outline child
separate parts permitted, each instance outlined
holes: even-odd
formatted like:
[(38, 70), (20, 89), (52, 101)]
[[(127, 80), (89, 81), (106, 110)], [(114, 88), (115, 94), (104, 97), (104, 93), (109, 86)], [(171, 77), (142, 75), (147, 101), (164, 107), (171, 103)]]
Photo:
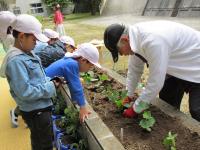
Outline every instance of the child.
[(57, 41), (59, 37), (59, 33), (51, 29), (44, 29), (43, 32), (44, 35), (47, 36), (50, 40), (48, 42), (49, 45), (53, 44)]
[(55, 28), (57, 33), (58, 31), (59, 35), (60, 36), (66, 35), (65, 34), (65, 30), (63, 24), (63, 16), (60, 10), (60, 6), (58, 3), (55, 8), (54, 18)]
[(64, 43), (68, 53), (69, 51), (70, 53), (74, 52), (76, 48), (75, 44), (74, 39), (69, 36), (62, 36), (59, 38), (62, 43)]
[(72, 53), (66, 53), (65, 57), (51, 64), (50, 66), (45, 69), (46, 75), (52, 78), (52, 77), (56, 76), (60, 76), (64, 77), (68, 85), (70, 92), (72, 100), (76, 101), (80, 107), (80, 122), (84, 122), (85, 118), (87, 118), (90, 113), (90, 112), (86, 106), (83, 89), (82, 85), (80, 81), (80, 77), (79, 72), (86, 72), (90, 70), (94, 65), (100, 68), (101, 67), (99, 63), (98, 64), (99, 57), (99, 53), (96, 47), (93, 45), (89, 43), (84, 43), (79, 46), (77, 50)]
[(47, 42), (48, 39), (42, 34), (41, 25), (39, 21), (35, 17), (28, 15), (23, 14), (18, 16), (12, 25), (13, 29), (13, 35), (15, 39), (14, 46), (8, 52), (3, 61), (1, 68), (1, 76), (6, 77), (10, 87), (10, 92), (19, 107), (22, 117), (25, 121), (29, 128), (31, 133), (31, 140), (32, 150), (45, 150), (43, 149), (53, 150), (52, 139), (52, 130), (51, 113), (51, 109), (52, 103), (50, 98), (56, 94), (56, 88), (60, 84), (55, 80), (51, 81), (46, 77), (41, 65), (39, 58), (35, 54), (31, 52), (35, 45), (37, 39), (43, 42)]
[(44, 68), (48, 67), (50, 64), (62, 58), (65, 54), (67, 50), (65, 44), (66, 43), (64, 43), (58, 39), (58, 33), (50, 29), (45, 29), (43, 33), (51, 40), (48, 42), (48, 46), (47, 46), (42, 49), (38, 50), (34, 50), (35, 54), (40, 57), (42, 65)]
[(0, 20), (1, 24), (0, 29), (0, 41), (3, 45), (4, 51), (7, 52), (10, 46), (12, 46), (14, 43), (14, 39), (12, 35), (12, 27), (10, 26), (12, 23), (16, 18), (16, 17), (12, 12), (6, 11), (1, 11), (0, 14)]

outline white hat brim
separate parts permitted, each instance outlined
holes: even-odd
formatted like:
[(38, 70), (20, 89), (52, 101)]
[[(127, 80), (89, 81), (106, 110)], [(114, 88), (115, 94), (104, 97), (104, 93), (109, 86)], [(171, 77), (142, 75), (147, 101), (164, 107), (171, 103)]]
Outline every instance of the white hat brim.
[(100, 68), (102, 68), (102, 66), (98, 63), (89, 62), (91, 63), (97, 67)]
[[(81, 56), (81, 57), (84, 57), (79, 54), (78, 55), (77, 51), (76, 51), (72, 53), (68, 52), (65, 54), (65, 57), (69, 57), (76, 58)], [(95, 63), (91, 61), (90, 62), (87, 58), (88, 61), (94, 65), (99, 68), (103, 68), (102, 67), (99, 63)], [(86, 59), (86, 58), (85, 57), (85, 59)]]
[(34, 33), (34, 35), (37, 39), (38, 40), (42, 42), (46, 42), (45, 43), (49, 41), (49, 38), (44, 35), (45, 34), (39, 33)]

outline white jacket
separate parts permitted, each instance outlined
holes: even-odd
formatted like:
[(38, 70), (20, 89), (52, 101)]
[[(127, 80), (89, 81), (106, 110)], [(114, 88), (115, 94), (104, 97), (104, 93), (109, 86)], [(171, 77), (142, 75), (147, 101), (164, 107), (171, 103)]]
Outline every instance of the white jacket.
[[(129, 32), (130, 44), (131, 48), (134, 52), (139, 54), (145, 58), (148, 62), (149, 66), (149, 76), (146, 88), (141, 94), (139, 98), (137, 99), (136, 104), (141, 100), (148, 102), (148, 103), (155, 98), (163, 86), (165, 79), (166, 73), (181, 79), (197, 83), (200, 83), (200, 32), (197, 31), (187, 26), (178, 23), (167, 21), (153, 21), (147, 22), (139, 23), (129, 27)], [(128, 96), (133, 96), (135, 89), (143, 71), (144, 62), (133, 54), (129, 58), (128, 68), (127, 83)]]

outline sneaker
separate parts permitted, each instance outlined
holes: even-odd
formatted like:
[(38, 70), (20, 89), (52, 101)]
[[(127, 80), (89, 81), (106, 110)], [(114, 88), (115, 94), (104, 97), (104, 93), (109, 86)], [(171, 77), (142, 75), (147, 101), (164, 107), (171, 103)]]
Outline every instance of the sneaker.
[(17, 128), (18, 126), (18, 116), (15, 115), (14, 110), (13, 108), (11, 111), (10, 109), (11, 122), (11, 124), (13, 128)]

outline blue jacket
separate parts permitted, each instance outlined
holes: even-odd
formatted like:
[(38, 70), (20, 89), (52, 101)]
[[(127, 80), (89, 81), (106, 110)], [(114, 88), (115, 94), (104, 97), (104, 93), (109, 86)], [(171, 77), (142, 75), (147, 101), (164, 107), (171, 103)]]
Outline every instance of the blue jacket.
[(42, 65), (45, 69), (47, 67), (52, 63), (62, 58), (63, 56), (64, 58), (65, 53), (65, 49), (66, 49), (64, 45), (61, 41), (57, 40), (54, 44), (49, 45), (45, 47), (39, 51), (35, 51), (35, 54), (38, 55), (41, 60)]
[(10, 92), (12, 96), (21, 110), (27, 112), (38, 109), (40, 109), (48, 107), (52, 105), (51, 99), (50, 98), (56, 94), (55, 86), (54, 86), (53, 82), (49, 81), (50, 78), (46, 77), (46, 76), (43, 69), (42, 68), (39, 58), (35, 55), (31, 53), (29, 55), (25, 53), (21, 54), (13, 57), (8, 61), (6, 69), (6, 75), (8, 82), (10, 86)]
[(45, 70), (47, 76), (52, 78), (55, 76), (60, 76), (64, 77), (68, 85), (72, 99), (73, 100), (77, 102), (79, 106), (83, 106), (85, 105), (85, 101), (83, 89), (82, 85), (80, 81), (79, 69), (79, 65), (77, 61), (71, 58), (67, 58), (65, 57), (53, 63), (48, 67)]
[(45, 43), (40, 41), (36, 41), (36, 44), (33, 50), (33, 52), (38, 53), (39, 52), (47, 46), (48, 46), (48, 43)]

